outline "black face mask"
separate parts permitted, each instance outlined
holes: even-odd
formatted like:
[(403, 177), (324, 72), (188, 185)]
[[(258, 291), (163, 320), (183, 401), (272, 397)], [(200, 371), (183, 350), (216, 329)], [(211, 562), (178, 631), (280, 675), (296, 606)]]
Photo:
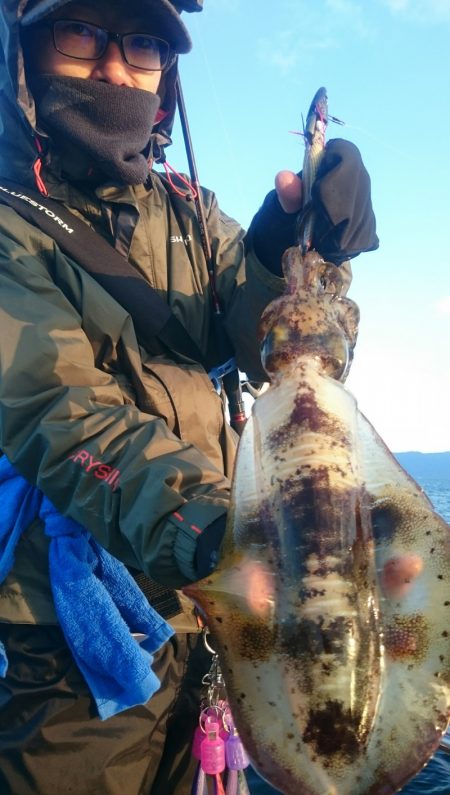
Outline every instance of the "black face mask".
[(92, 174), (102, 174), (121, 184), (144, 184), (149, 174), (148, 158), (151, 134), (161, 99), (151, 92), (92, 80), (51, 75), (41, 75), (28, 80), (36, 103), (38, 123), (50, 137), (52, 147), (62, 156), (65, 172), (75, 179), (89, 179)]

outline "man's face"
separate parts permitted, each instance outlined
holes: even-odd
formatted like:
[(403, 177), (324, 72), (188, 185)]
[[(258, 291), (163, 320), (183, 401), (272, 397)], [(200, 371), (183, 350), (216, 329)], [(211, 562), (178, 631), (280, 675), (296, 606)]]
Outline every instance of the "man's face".
[[(110, 41), (100, 60), (83, 60), (64, 55), (55, 48), (51, 26), (38, 24), (31, 28), (26, 38), (25, 49), (27, 69), (36, 75), (43, 74), (81, 78), (106, 82), (111, 84), (137, 88), (157, 93), (161, 77), (161, 71), (146, 71), (129, 65), (125, 60), (118, 42)], [(95, 2), (71, 2), (56, 11), (45, 19), (45, 24), (60, 19), (77, 20), (99, 26), (113, 33), (123, 34), (130, 33), (146, 33), (165, 38), (157, 29), (153, 30), (148, 17), (142, 13), (142, 3), (135, 0), (120, 0), (113, 4), (108, 0), (95, 0)]]

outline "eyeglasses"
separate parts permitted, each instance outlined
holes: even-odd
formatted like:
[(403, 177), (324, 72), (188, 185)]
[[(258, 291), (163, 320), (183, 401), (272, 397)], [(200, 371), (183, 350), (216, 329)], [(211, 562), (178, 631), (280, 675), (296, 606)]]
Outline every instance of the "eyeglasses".
[(100, 60), (106, 51), (110, 41), (115, 41), (119, 45), (123, 57), (127, 64), (135, 68), (150, 71), (163, 71), (170, 62), (172, 53), (169, 44), (164, 40), (145, 33), (135, 33), (119, 34), (108, 31), (96, 25), (78, 20), (59, 19), (50, 23), (53, 33), (54, 45), (57, 51), (66, 56), (82, 60)]

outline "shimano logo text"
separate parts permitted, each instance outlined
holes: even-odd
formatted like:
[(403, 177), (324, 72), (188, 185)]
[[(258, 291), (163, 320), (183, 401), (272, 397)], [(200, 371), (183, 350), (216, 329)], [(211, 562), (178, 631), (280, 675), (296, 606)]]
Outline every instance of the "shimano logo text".
[(174, 243), (183, 243), (187, 246), (192, 240), (192, 236), (188, 234), (185, 238), (179, 235), (174, 235), (169, 237), (169, 241), (171, 244)]

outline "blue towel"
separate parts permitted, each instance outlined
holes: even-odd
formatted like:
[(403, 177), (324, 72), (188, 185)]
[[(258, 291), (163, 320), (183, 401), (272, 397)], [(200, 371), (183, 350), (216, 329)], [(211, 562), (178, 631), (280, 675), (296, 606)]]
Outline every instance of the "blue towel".
[(8, 665), (6, 650), (3, 643), (0, 640), (0, 678), (4, 678), (6, 676)]
[[(22, 533), (38, 515), (44, 523), (45, 532), (51, 539), (49, 554), (49, 574), (56, 612), (67, 643), (96, 703), (100, 718), (105, 719), (130, 707), (147, 702), (160, 685), (151, 668), (152, 656), (175, 632), (149, 604), (124, 565), (102, 548), (86, 530), (76, 522), (59, 514), (51, 502), (37, 488), (30, 485), (3, 456), (0, 461), (0, 583), (4, 580), (14, 563), (14, 549)], [(0, 676), (5, 676), (7, 667), (6, 651), (0, 642)], [(146, 636), (140, 645), (132, 636), (132, 631)]]

